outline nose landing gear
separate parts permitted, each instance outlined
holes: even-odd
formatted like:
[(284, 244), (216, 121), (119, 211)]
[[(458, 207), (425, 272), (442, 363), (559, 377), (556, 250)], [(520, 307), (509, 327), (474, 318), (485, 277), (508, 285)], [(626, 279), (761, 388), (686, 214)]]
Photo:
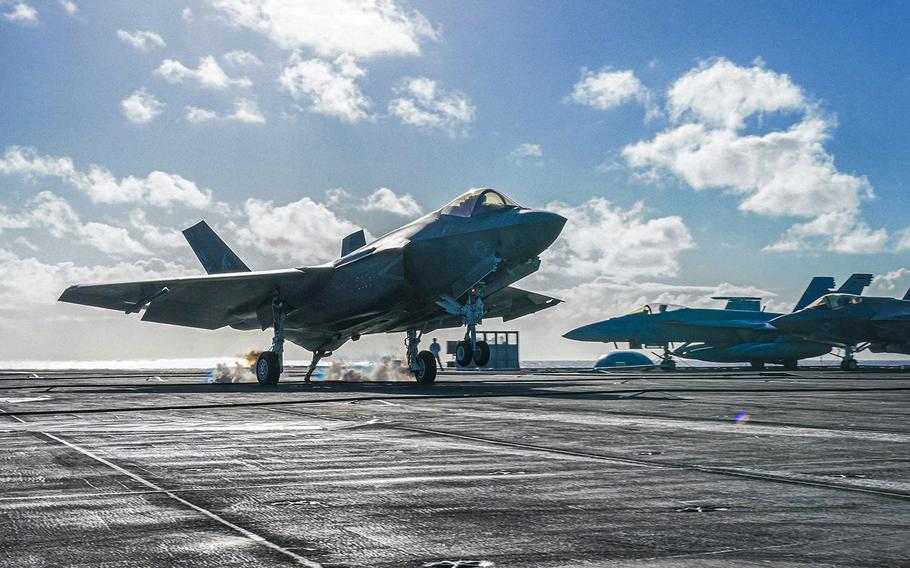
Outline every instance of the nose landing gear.
[(467, 302), (463, 305), (448, 301), (438, 303), (450, 313), (461, 315), (463, 323), (467, 328), (464, 339), (457, 344), (456, 351), (456, 361), (459, 366), (468, 366), (473, 361), (477, 367), (485, 367), (489, 362), (491, 351), (487, 341), (477, 341), (476, 326), (481, 323), (486, 311), (484, 304), (477, 287), (472, 287), (468, 294)]

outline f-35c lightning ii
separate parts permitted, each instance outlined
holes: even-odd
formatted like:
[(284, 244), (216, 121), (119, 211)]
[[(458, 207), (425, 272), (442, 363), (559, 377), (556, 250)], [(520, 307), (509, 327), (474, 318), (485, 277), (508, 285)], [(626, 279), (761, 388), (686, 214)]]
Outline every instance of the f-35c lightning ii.
[(260, 355), (254, 368), (260, 384), (277, 384), (283, 368), (283, 342), (287, 339), (314, 353), (306, 377), (307, 382), (320, 359), (347, 342), (372, 333), (407, 332), (407, 364), (420, 384), (433, 384), (438, 369), (430, 351), (417, 351), (422, 334), (436, 329), (466, 326), (465, 339), (458, 344), (456, 358), (460, 364), (487, 364), (490, 354), (489, 345), (476, 339), (476, 326), (485, 318), (513, 319), (557, 305), (560, 300), (509, 286), (539, 269), (539, 256), (559, 235), (567, 219), (553, 213), (527, 209), (493, 189), (472, 189), (445, 206), (367, 244), (362, 230), (343, 239), (341, 258), (320, 266), (252, 272), (203, 221), (184, 233), (209, 275), (112, 284), (77, 285), (67, 288), (58, 300), (133, 313), (144, 312), (141, 320), (207, 329), (229, 326), (239, 330), (274, 328), (272, 347)]

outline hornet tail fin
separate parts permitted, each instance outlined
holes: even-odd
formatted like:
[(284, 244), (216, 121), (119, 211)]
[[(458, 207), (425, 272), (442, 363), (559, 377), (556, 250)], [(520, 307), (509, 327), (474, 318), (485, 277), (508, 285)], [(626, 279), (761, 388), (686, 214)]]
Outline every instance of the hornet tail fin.
[(848, 294), (861, 295), (864, 289), (871, 284), (873, 278), (873, 274), (855, 273), (850, 276), (840, 287), (836, 292)]
[(908, 289), (902, 299), (905, 300), (910, 301), (910, 289)]
[(205, 221), (201, 221), (195, 225), (184, 230), (183, 234), (208, 274), (217, 274), (237, 272), (248, 272), (252, 271), (243, 262), (224, 242)]
[(834, 278), (829, 276), (816, 276), (811, 280), (804, 293), (792, 311), (797, 311), (805, 307), (833, 289), (835, 285)]

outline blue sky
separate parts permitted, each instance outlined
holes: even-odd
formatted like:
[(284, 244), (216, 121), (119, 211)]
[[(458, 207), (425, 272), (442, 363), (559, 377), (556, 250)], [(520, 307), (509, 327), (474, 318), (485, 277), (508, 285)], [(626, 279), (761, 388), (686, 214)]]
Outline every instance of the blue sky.
[[(15, 338), (0, 348), (3, 359), (46, 357), (46, 343), (66, 338), (58, 354), (61, 359), (214, 355), (237, 352), (268, 340), (251, 333), (177, 330), (52, 302), (66, 284), (200, 271), (176, 232), (204, 216), (255, 269), (322, 262), (334, 254), (345, 231), (362, 225), (374, 236), (441, 205), (470, 186), (495, 186), (523, 204), (560, 210), (572, 220), (563, 239), (525, 286), (567, 299), (566, 305), (521, 323), (527, 346), (546, 349), (554, 357), (593, 357), (599, 347), (571, 344), (553, 333), (657, 299), (709, 305), (711, 293), (736, 291), (765, 294), (773, 308), (786, 309), (814, 273), (844, 277), (857, 270), (889, 276), (875, 283), (881, 293), (904, 293), (910, 238), (904, 173), (910, 145), (910, 67), (907, 63), (909, 8), (903, 3), (567, 2), (274, 2), (263, 7), (255, 0), (161, 3), (0, 0), (0, 274), (0, 325)], [(378, 338), (344, 348), (350, 356), (398, 349), (400, 338)], [(73, 337), (88, 324), (96, 335), (92, 342)], [(285, 237), (276, 240), (262, 225), (281, 228)], [(24, 314), (37, 323), (21, 331)]]

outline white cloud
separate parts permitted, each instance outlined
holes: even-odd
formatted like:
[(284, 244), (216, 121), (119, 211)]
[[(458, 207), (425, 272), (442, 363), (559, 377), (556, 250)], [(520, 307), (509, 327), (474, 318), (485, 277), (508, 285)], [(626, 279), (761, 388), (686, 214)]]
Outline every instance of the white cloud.
[(825, 248), (829, 251), (848, 254), (859, 254), (878, 253), (887, 250), (888, 236), (886, 229), (872, 230), (863, 222), (850, 212), (832, 212), (823, 214), (808, 222), (792, 225), (779, 240), (763, 249), (770, 252), (788, 252), (810, 250), (817, 248)]
[(511, 152), (508, 157), (510, 161), (518, 165), (522, 164), (526, 158), (541, 158), (543, 155), (542, 147), (538, 144), (526, 143), (522, 143)]
[(793, 83), (789, 76), (765, 69), (757, 65), (750, 67), (740, 67), (725, 59), (704, 62), (677, 80), (668, 92), (668, 109), (673, 120), (689, 119), (694, 122), (701, 122), (712, 127), (723, 127), (729, 130), (739, 130), (744, 126), (746, 118), (756, 114), (786, 110), (803, 111), (807, 110), (807, 101), (801, 89)]
[(645, 108), (647, 118), (654, 118), (660, 113), (652, 100), (652, 94), (640, 81), (631, 70), (619, 71), (602, 70), (596, 73), (589, 70), (583, 69), (581, 79), (574, 85), (573, 92), (568, 96), (567, 100), (601, 110), (607, 110), (633, 100), (639, 101)]
[(77, 242), (90, 246), (110, 255), (120, 256), (149, 253), (147, 249), (130, 236), (126, 229), (102, 223), (94, 222), (82, 223), (79, 216), (66, 200), (48, 191), (42, 191), (29, 201), (27, 211), (15, 217), (17, 228), (42, 228), (55, 238), (72, 237)]
[(211, 110), (193, 106), (186, 106), (186, 119), (190, 122), (196, 123), (208, 121), (217, 118), (217, 113)]
[(121, 109), (124, 116), (127, 120), (135, 124), (145, 124), (149, 123), (163, 111), (165, 104), (161, 102), (143, 88), (136, 91), (128, 97), (121, 101)]
[(241, 50), (234, 50), (228, 52), (223, 55), (223, 59), (228, 63), (235, 66), (248, 66), (250, 65), (259, 66), (263, 65), (262, 61), (255, 55), (249, 52)]
[(193, 208), (204, 208), (212, 205), (212, 193), (210, 189), (200, 189), (195, 183), (180, 176), (161, 171), (153, 171), (144, 178), (129, 176), (118, 179), (107, 169), (97, 165), (91, 165), (87, 173), (76, 169), (71, 157), (41, 156), (34, 149), (10, 145), (0, 159), (0, 173), (8, 175), (19, 175), (28, 180), (50, 177), (59, 179), (85, 193), (95, 203), (115, 203), (142, 202), (161, 207), (169, 207), (178, 203)]
[(361, 203), (359, 208), (366, 211), (383, 211), (407, 217), (418, 216), (422, 214), (423, 210), (412, 195), (407, 193), (400, 196), (390, 189), (383, 187), (378, 188)]
[(252, 246), (265, 253), (281, 259), (301, 264), (311, 264), (323, 262), (337, 258), (342, 238), (360, 229), (354, 223), (338, 216), (323, 204), (314, 201), (308, 197), (277, 207), (270, 201), (248, 199), (243, 206), (248, 219), (247, 225), (236, 228), (239, 243)]
[[(793, 251), (819, 246), (835, 252), (870, 252), (881, 250), (888, 234), (883, 230), (870, 230), (859, 218), (860, 202), (874, 197), (872, 186), (865, 177), (840, 172), (824, 146), (835, 124), (833, 119), (821, 116), (799, 87), (787, 76), (758, 66), (740, 67), (723, 58), (702, 63), (681, 77), (669, 90), (667, 108), (674, 125), (651, 139), (629, 145), (622, 152), (628, 164), (652, 179), (660, 179), (660, 174), (668, 173), (679, 178), (695, 190), (721, 189), (740, 197), (739, 210), (769, 216), (795, 216), (814, 219), (807, 223), (794, 225), (779, 242), (766, 248), (771, 251)], [(749, 119), (755, 117), (761, 122), (764, 114), (784, 111), (795, 116), (795, 122), (787, 128), (759, 134), (743, 134)]]
[(473, 122), (476, 109), (467, 95), (456, 91), (448, 92), (438, 88), (436, 81), (425, 77), (407, 78), (397, 92), (402, 96), (390, 102), (389, 112), (400, 119), (403, 123), (421, 127), (439, 129), (452, 136), (467, 135), (469, 125)]
[(199, 86), (212, 89), (223, 89), (234, 86), (243, 87), (248, 87), (253, 84), (248, 78), (242, 77), (235, 79), (228, 76), (217, 62), (213, 56), (204, 56), (199, 59), (199, 64), (196, 69), (188, 68), (177, 60), (165, 59), (154, 72), (170, 83), (181, 83), (185, 80), (191, 80), (197, 82)]
[(137, 230), (148, 244), (155, 248), (168, 248), (172, 249), (185, 247), (187, 244), (181, 232), (173, 229), (162, 228), (153, 224), (148, 220), (144, 211), (140, 209), (136, 209), (130, 213), (129, 218), (131, 226)]
[(364, 75), (366, 71), (357, 65), (353, 58), (348, 55), (340, 56), (332, 63), (319, 59), (303, 60), (299, 52), (294, 51), (280, 76), (279, 82), (295, 99), (308, 101), (308, 109), (314, 112), (337, 117), (347, 122), (353, 123), (370, 118), (369, 111), (372, 103), (360, 90), (355, 80)]
[(36, 9), (30, 5), (24, 2), (18, 2), (13, 6), (12, 10), (3, 14), (4, 18), (9, 21), (25, 25), (30, 25), (38, 23), (38, 14)]
[(420, 53), (420, 42), (424, 39), (436, 40), (437, 34), (424, 16), (415, 10), (405, 10), (393, 0), (309, 0), (305, 2), (294, 0), (212, 0), (213, 6), (223, 11), (232, 24), (249, 28), (264, 34), (280, 47), (286, 49), (310, 48), (323, 57), (330, 58), (345, 54), (361, 57), (372, 57), (384, 55), (415, 55)]
[(189, 22), (193, 21), (194, 17), (193, 10), (189, 7), (184, 7), (181, 11), (181, 17), (184, 21)]
[(40, 261), (35, 258), (22, 258), (11, 251), (0, 249), (0, 305), (13, 306), (52, 305), (67, 286), (78, 283), (142, 280), (183, 275), (191, 273), (187, 268), (157, 259), (132, 262), (122, 262), (107, 266), (80, 266), (68, 261), (52, 264)]
[(116, 33), (118, 38), (122, 41), (141, 51), (148, 51), (155, 47), (159, 47), (164, 48), (166, 44), (162, 37), (156, 33), (151, 31), (144, 31), (138, 30), (134, 32), (128, 32), (119, 28)]
[(229, 119), (247, 123), (262, 124), (266, 122), (265, 116), (259, 111), (258, 106), (255, 100), (243, 98), (239, 98), (234, 103), (234, 112), (226, 117)]
[[(233, 104), (234, 110), (231, 114), (223, 116), (224, 119), (255, 124), (262, 124), (266, 122), (265, 116), (259, 111), (258, 106), (255, 100), (243, 98), (237, 98)], [(211, 110), (193, 106), (186, 106), (186, 118), (189, 122), (198, 123), (214, 120), (220, 118), (216, 112)]]
[(59, 0), (60, 5), (62, 6), (67, 13), (71, 15), (75, 15), (78, 11), (78, 7), (76, 3), (71, 0)]
[(542, 256), (541, 273), (571, 278), (586, 279), (608, 274), (630, 278), (641, 277), (674, 276), (679, 272), (679, 256), (681, 252), (695, 247), (694, 241), (682, 218), (678, 216), (647, 218), (643, 202), (637, 202), (630, 210), (617, 207), (604, 198), (595, 197), (575, 207), (557, 202), (548, 203), (547, 209), (566, 217), (568, 221), (559, 238)]

